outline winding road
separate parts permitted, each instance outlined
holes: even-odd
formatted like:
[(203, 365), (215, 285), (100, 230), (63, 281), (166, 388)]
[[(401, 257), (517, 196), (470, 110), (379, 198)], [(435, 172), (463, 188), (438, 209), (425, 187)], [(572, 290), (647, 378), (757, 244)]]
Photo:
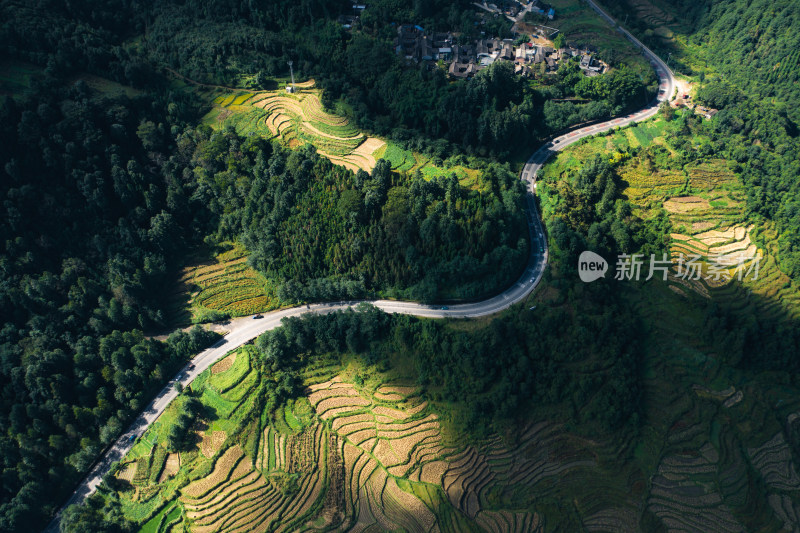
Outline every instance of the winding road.
[[(657, 113), (659, 104), (671, 97), (675, 84), (674, 76), (665, 63), (625, 29), (618, 27), (614, 20), (591, 0), (586, 0), (590, 6), (642, 51), (657, 73), (659, 80), (659, 94), (649, 105), (640, 111), (601, 123), (575, 129), (553, 139), (534, 152), (522, 169), (521, 178), (528, 184), (527, 213), (531, 244), (527, 267), (517, 282), (498, 295), (484, 301), (452, 305), (447, 308), (408, 302), (381, 300), (368, 302), (388, 313), (398, 313), (430, 318), (473, 318), (495, 314), (523, 300), (535, 289), (542, 278), (548, 257), (546, 239), (535, 201), (536, 176), (543, 164), (556, 152), (588, 136), (649, 118)], [(63, 508), (81, 501), (94, 492), (113, 463), (122, 459), (133, 446), (136, 440), (164, 411), (171, 401), (177, 397), (175, 383), (187, 386), (201, 373), (230, 351), (243, 345), (265, 332), (280, 326), (282, 318), (299, 316), (306, 313), (328, 313), (349, 308), (362, 302), (332, 302), (285, 309), (265, 314), (263, 318), (255, 320), (249, 317), (232, 321), (228, 327), (229, 333), (214, 345), (197, 355), (169, 382), (126, 431), (102, 456), (44, 531), (48, 533), (57, 533)]]

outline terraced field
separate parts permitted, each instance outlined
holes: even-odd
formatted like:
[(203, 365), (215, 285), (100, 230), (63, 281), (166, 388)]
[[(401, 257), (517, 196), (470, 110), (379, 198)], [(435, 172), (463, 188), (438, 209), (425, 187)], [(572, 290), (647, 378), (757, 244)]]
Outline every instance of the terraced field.
[(232, 245), (229, 250), (216, 256), (216, 261), (184, 268), (179, 281), (179, 296), (184, 301), (188, 300), (188, 306), (195, 321), (210, 311), (224, 312), (231, 316), (240, 316), (276, 309), (279, 305), (275, 287), (262, 275), (246, 264), (246, 251), (240, 245)]
[[(189, 392), (205, 406), (195, 428), (197, 446), (176, 452), (167, 449), (166, 438), (175, 419), (171, 408), (152, 426), (117, 469), (118, 493), (125, 515), (140, 524), (143, 531), (159, 532), (180, 529), (194, 532), (371, 531), (401, 530), (411, 532), (445, 531), (533, 532), (545, 530), (545, 516), (529, 503), (512, 503), (503, 493), (551, 486), (562, 477), (596, 466), (596, 457), (567, 443), (563, 428), (542, 422), (523, 429), (510, 444), (496, 436), (482, 443), (448, 444), (438, 415), (416, 387), (395, 382), (359, 386), (336, 366), (306, 374), (306, 394), (268, 416), (263, 411), (261, 386), (269, 376), (261, 372), (256, 349), (245, 347), (215, 364), (194, 381)], [(219, 436), (212, 448), (203, 449), (207, 435)]]
[[(505, 436), (465, 442), (448, 430), (447, 422), (454, 414), (409, 381), (315, 354), (316, 361), (303, 372), (304, 393), (275, 409), (264, 410), (266, 397), (274, 391), (275, 379), (255, 347), (246, 346), (218, 361), (193, 382), (188, 393), (202, 402), (201, 418), (193, 428), (198, 445), (175, 453), (165, 443), (175, 416), (172, 407), (154, 424), (117, 469), (118, 493), (124, 514), (147, 531), (167, 531), (165, 524), (188, 531), (366, 531), (519, 532), (555, 530), (618, 531), (648, 531), (657, 524), (669, 531), (749, 531), (764, 523), (765, 530), (796, 529), (800, 515), (795, 490), (800, 481), (790, 443), (783, 429), (800, 421), (800, 399), (787, 388), (770, 391), (770, 403), (780, 398), (780, 417), (765, 417), (761, 397), (751, 386), (740, 388), (711, 358), (692, 351), (684, 358), (652, 358), (647, 373), (649, 385), (643, 403), (648, 412), (642, 433), (612, 440), (580, 438), (554, 422), (540, 422), (518, 427)], [(652, 379), (666, 370), (679, 379)], [(671, 339), (653, 348), (657, 354), (666, 351)], [(682, 379), (695, 384), (684, 390)]]
[[(647, 337), (642, 406), (644, 423), (629, 455), (620, 451), (624, 466), (637, 465), (627, 475), (630, 500), (619, 494), (609, 498), (626, 504), (582, 511), (583, 528), (595, 531), (800, 531), (800, 505), (797, 496), (800, 483), (795, 452), (800, 405), (796, 391), (774, 373), (747, 372), (722, 350), (708, 348), (706, 335), (697, 331), (706, 318), (701, 305), (685, 304), (697, 294), (736, 314), (790, 325), (800, 309), (799, 290), (777, 268), (771, 243), (776, 239), (770, 224), (755, 225), (746, 218), (742, 187), (726, 161), (712, 158), (679, 166), (664, 136), (650, 138), (638, 125), (567, 149), (541, 171), (544, 181), (564, 178), (596, 149), (611, 151), (614, 169), (636, 215), (644, 219), (665, 215), (670, 221), (669, 249), (673, 266), (667, 283), (624, 289), (651, 330)], [(677, 277), (679, 257), (696, 256), (700, 275), (711, 279), (688, 280)], [(727, 334), (734, 328), (721, 322), (714, 326)], [(629, 152), (628, 147), (649, 147), (648, 151)], [(745, 270), (742, 281), (738, 280), (737, 265)], [(706, 141), (697, 137), (696, 146)]]
[(361, 169), (370, 172), (376, 163), (375, 152), (385, 146), (385, 142), (376, 138), (366, 136), (350, 124), (347, 118), (327, 112), (322, 106), (319, 90), (314, 88), (313, 80), (296, 86), (297, 92), (272, 91), (221, 95), (214, 99), (215, 108), (205, 117), (205, 122), (216, 127), (226, 124), (232, 125), (241, 134), (257, 134), (272, 138), (279, 138), (292, 147), (307, 143), (314, 145), (319, 153), (335, 163), (354, 171)]
[(480, 171), (470, 168), (463, 164), (448, 164), (447, 162), (437, 165), (427, 156), (404, 149), (390, 142), (373, 153), (376, 158), (383, 158), (390, 162), (393, 170), (413, 174), (418, 171), (427, 179), (438, 177), (454, 175), (458, 178), (460, 184), (465, 187), (475, 188), (479, 186)]
[[(763, 415), (763, 407), (753, 390), (739, 390), (734, 386), (719, 388), (728, 379), (718, 374), (716, 388), (694, 385), (692, 394), (684, 394), (656, 379), (649, 388), (649, 396), (660, 400), (651, 413), (662, 438), (652, 441), (663, 449), (655, 452), (659, 458), (650, 482), (645, 509), (670, 531), (707, 531), (712, 532), (797, 530), (800, 525), (795, 494), (800, 482), (792, 453), (779, 424)], [(789, 412), (796, 412), (798, 402), (794, 401), (784, 409)], [(691, 362), (678, 363), (688, 372)], [(659, 361), (658, 365), (677, 363), (673, 361)], [(798, 415), (789, 415), (788, 424)], [(712, 367), (713, 363), (706, 361), (704, 366)]]
[(725, 160), (712, 158), (686, 165), (682, 168), (661, 168), (644, 158), (630, 158), (628, 154), (632, 148), (653, 147), (666, 153), (668, 157), (674, 155), (664, 140), (665, 123), (660, 116), (650, 121), (620, 130), (610, 135), (599, 135), (566, 149), (544, 167), (541, 173), (542, 181), (556, 180), (597, 152), (610, 152), (612, 161), (617, 162), (616, 171), (624, 188), (623, 193), (634, 207), (634, 213), (644, 219), (656, 216), (662, 209), (668, 215), (672, 228), (669, 250), (673, 265), (667, 278), (672, 291), (682, 295), (692, 292), (738, 308), (753, 300), (761, 316), (768, 318), (784, 314), (795, 317), (800, 316), (800, 291), (777, 266), (771, 244), (776, 233), (769, 223), (756, 227), (745, 218), (744, 207), (745, 197), (740, 183)]
[(204, 122), (214, 128), (230, 125), (241, 135), (260, 135), (267, 138), (280, 139), (293, 148), (309, 143), (315, 146), (320, 154), (332, 161), (355, 172), (360, 169), (370, 172), (381, 158), (388, 160), (395, 171), (413, 173), (418, 171), (427, 179), (454, 174), (465, 187), (477, 187), (480, 172), (463, 164), (449, 164), (403, 148), (393, 143), (374, 137), (367, 136), (352, 125), (347, 118), (326, 111), (322, 105), (319, 91), (311, 81), (296, 85), (298, 92), (288, 93), (283, 91), (230, 93), (218, 96), (213, 100), (214, 107), (204, 118)]
[[(624, 191), (645, 217), (662, 208), (667, 212), (672, 225), (670, 252), (673, 265), (669, 278), (671, 289), (680, 294), (688, 290), (706, 297), (712, 297), (734, 307), (743, 305), (752, 299), (757, 302), (759, 313), (766, 317), (774, 317), (782, 313), (797, 316), (800, 311), (800, 294), (788, 277), (780, 271), (769, 249), (771, 226), (765, 225), (758, 229), (746, 221), (744, 213), (744, 196), (739, 182), (725, 161), (712, 159), (702, 163), (686, 165), (682, 171), (650, 171), (632, 164), (623, 166), (619, 173), (628, 186)], [(766, 249), (757, 247), (756, 240), (767, 244)], [(692, 271), (695, 266), (689, 262), (697, 264), (698, 280)]]

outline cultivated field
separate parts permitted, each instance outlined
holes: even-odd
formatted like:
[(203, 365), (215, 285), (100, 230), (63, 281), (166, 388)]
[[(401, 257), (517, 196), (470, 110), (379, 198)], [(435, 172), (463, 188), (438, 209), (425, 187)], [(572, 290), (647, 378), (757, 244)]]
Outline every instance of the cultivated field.
[(290, 147), (295, 148), (307, 143), (314, 145), (319, 153), (333, 162), (355, 172), (361, 169), (370, 172), (381, 158), (388, 160), (395, 171), (413, 173), (419, 172), (426, 178), (455, 175), (463, 186), (477, 188), (480, 172), (463, 164), (452, 164), (404, 149), (394, 143), (366, 135), (352, 125), (346, 117), (325, 110), (320, 99), (320, 90), (315, 88), (313, 81), (297, 84), (297, 92), (292, 94), (283, 91), (228, 93), (216, 97), (213, 102), (215, 107), (204, 117), (204, 122), (214, 128), (231, 125), (242, 135), (260, 135), (267, 138), (280, 139)]
[[(583, 438), (552, 422), (527, 423), (475, 442), (453, 432), (447, 421), (458, 415), (410, 380), (352, 362), (319, 356), (301, 375), (304, 383), (300, 397), (268, 409), (267, 397), (275, 391), (275, 377), (256, 349), (249, 345), (218, 361), (191, 385), (189, 393), (204, 405), (193, 429), (196, 445), (180, 451), (169, 450), (166, 439), (177, 413), (172, 405), (125, 458), (118, 469), (114, 488), (126, 516), (147, 531), (248, 532), (300, 531), (517, 532), (544, 531), (556, 524), (571, 524), (569, 530), (604, 531), (641, 531), (656, 523), (676, 531), (749, 531), (757, 523), (769, 524), (772, 531), (796, 526), (798, 515), (792, 489), (800, 483), (791, 448), (775, 420), (765, 416), (753, 390), (740, 388), (723, 375), (716, 375), (708, 358), (700, 364), (716, 379), (685, 391), (664, 379), (656, 380), (645, 392), (649, 419), (641, 435), (630, 434), (613, 440)], [(800, 413), (800, 400), (783, 395), (786, 413)], [(737, 417), (739, 424), (718, 424), (727, 417)], [(676, 362), (688, 369), (695, 361), (689, 358)], [(720, 233), (700, 238), (728, 238), (722, 229)], [(655, 356), (652, 365), (664, 364)]]
[(240, 134), (256, 134), (271, 138), (280, 138), (291, 147), (307, 143), (314, 145), (319, 153), (335, 163), (354, 171), (361, 169), (370, 172), (376, 163), (375, 152), (385, 146), (385, 142), (376, 138), (366, 136), (350, 124), (347, 118), (330, 113), (324, 109), (320, 99), (320, 92), (311, 81), (297, 85), (297, 91), (291, 94), (284, 91), (272, 91), (221, 95), (214, 99), (215, 106), (204, 121), (216, 128), (224, 124), (232, 124)]
[[(655, 162), (661, 158), (665, 161), (675, 156), (664, 140), (666, 121), (658, 118), (606, 135), (600, 135), (566, 149), (544, 167), (541, 173), (542, 181), (554, 181), (562, 178), (599, 152), (611, 153), (609, 159), (618, 164), (615, 168), (625, 195), (634, 207), (634, 213), (645, 220), (666, 212), (672, 227), (669, 249), (673, 264), (669, 278), (670, 289), (678, 294), (695, 293), (737, 307), (754, 300), (760, 313), (767, 318), (785, 314), (796, 316), (800, 313), (800, 292), (778, 268), (771, 245), (776, 231), (768, 222), (756, 227), (747, 221), (744, 208), (745, 198), (741, 184), (726, 160), (710, 158), (678, 168), (667, 168)], [(644, 157), (630, 157), (629, 152), (649, 148), (652, 155)], [(702, 279), (695, 279), (692, 270), (695, 263)], [(699, 147), (708, 141), (699, 136), (695, 141)]]
[[(271, 378), (260, 370), (257, 351), (247, 346), (219, 361), (192, 383), (190, 394), (200, 399), (204, 407), (195, 429), (197, 446), (174, 453), (167, 449), (166, 438), (175, 416), (172, 405), (125, 458), (116, 475), (120, 481), (117, 489), (125, 515), (142, 525), (142, 531), (245, 532), (310, 531), (451, 531), (529, 532), (544, 531), (545, 518), (534, 506), (507, 503), (497, 495), (510, 491), (528, 491), (596, 466), (595, 457), (568, 441), (561, 427), (543, 422), (523, 428), (511, 443), (494, 437), (485, 442), (456, 444), (445, 440), (440, 419), (418, 387), (394, 381), (358, 385), (337, 366), (307, 372), (305, 395), (270, 413), (263, 412), (263, 385)], [(203, 447), (209, 435), (219, 436), (210, 450)]]
[[(712, 275), (712, 280), (684, 280), (676, 277), (676, 263), (667, 283), (651, 283), (644, 289), (626, 284), (621, 289), (648, 326), (643, 373), (643, 423), (636, 439), (620, 438), (612, 453), (621, 459), (619, 476), (627, 480), (622, 492), (592, 495), (606, 505), (579, 504), (583, 527), (589, 531), (794, 531), (800, 529), (799, 478), (796, 460), (796, 425), (800, 420), (800, 401), (794, 388), (776, 372), (748, 372), (725, 343), (712, 344), (710, 337), (716, 331), (745, 343), (746, 334), (731, 324), (740, 317), (754, 317), (759, 328), (774, 323), (791, 325), (800, 307), (800, 292), (777, 267), (775, 260), (775, 228), (767, 222), (756, 225), (746, 217), (743, 189), (729, 162), (711, 156), (690, 164), (678, 164), (663, 135), (650, 138), (642, 128), (661, 128), (669, 135), (660, 117), (647, 124), (621, 130), (566, 149), (546, 166), (540, 174), (545, 181), (566, 178), (598, 150), (605, 150), (615, 162), (614, 172), (624, 194), (632, 204), (634, 214), (645, 220), (662, 215), (671, 223), (667, 243), (674, 262), (680, 254), (698, 256), (703, 276)], [(739, 255), (759, 257), (757, 280), (750, 271), (740, 282), (734, 274)], [(709, 260), (713, 259), (733, 281), (714, 280)], [(732, 319), (711, 317), (703, 299), (711, 302), (710, 309), (723, 309)], [(701, 148), (709, 141), (701, 136), (693, 138), (694, 148)], [(744, 261), (743, 267), (748, 271), (755, 261)], [(627, 156), (635, 148), (649, 149)]]
[(246, 264), (246, 250), (237, 244), (230, 245), (230, 249), (217, 255), (213, 261), (184, 268), (179, 279), (179, 297), (190, 310), (193, 322), (202, 321), (203, 317), (215, 312), (225, 313), (231, 316), (240, 316), (276, 309), (279, 305), (275, 287), (262, 275)]

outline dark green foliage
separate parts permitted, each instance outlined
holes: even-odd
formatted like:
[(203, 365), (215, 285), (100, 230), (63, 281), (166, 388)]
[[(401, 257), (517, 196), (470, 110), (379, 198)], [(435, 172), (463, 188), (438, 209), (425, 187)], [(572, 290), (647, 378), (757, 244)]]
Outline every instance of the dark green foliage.
[(311, 147), (293, 152), (240, 137), (231, 131), (210, 135), (201, 130), (178, 141), (185, 150), (195, 152), (192, 161), (198, 164), (194, 174), (199, 177), (197, 193), (219, 218), (218, 239), (241, 239), (251, 252), (250, 263), (268, 277), (284, 283), (279, 295), (287, 301), (359, 298), (377, 290), (399, 290), (412, 297), (427, 300), (442, 298), (474, 298), (494, 292), (513, 281), (528, 257), (523, 205), (524, 187), (507, 168), (494, 164), (484, 165), (482, 192), (461, 187), (455, 177), (426, 179), (392, 173), (387, 161), (380, 161), (370, 176), (364, 172), (354, 174), (317, 155)]
[[(597, 100), (591, 105), (570, 103), (563, 120), (546, 119), (543, 101), (571, 95), (582, 74), (559, 78), (555, 86), (533, 90), (513, 74), (513, 64), (500, 62), (480, 74), (477, 80), (449, 83), (444, 69), (409, 64), (392, 50), (398, 24), (420, 24), (428, 30), (460, 32), (460, 40), (467, 43), (484, 36), (508, 37), (510, 23), (503, 17), (489, 17), (481, 26), (482, 16), (469, 1), (448, 2), (390, 1), (371, 3), (352, 32), (345, 31), (335, 19), (353, 8), (350, 3), (313, 1), (300, 4), (288, 2), (255, 3), (232, 0), (217, 2), (162, 2), (147, 8), (119, 5), (108, 6), (109, 11), (77, 2), (56, 11), (40, 4), (20, 9), (9, 1), (6, 10), (15, 23), (4, 26), (0, 39), (10, 57), (17, 57), (48, 66), (49, 73), (67, 73), (78, 68), (138, 87), (163, 86), (164, 81), (156, 71), (167, 69), (202, 83), (260, 88), (273, 85), (269, 78), (288, 76), (287, 60), (292, 60), (301, 76), (312, 77), (324, 88), (326, 105), (340, 98), (347, 102), (357, 125), (400, 142), (413, 141), (408, 147), (422, 151), (435, 139), (445, 139), (471, 153), (502, 155), (513, 153), (560, 128), (582, 121), (604, 117), (639, 102), (638, 95), (652, 95), (643, 89), (655, 79), (632, 79), (637, 98), (623, 101)], [(146, 29), (147, 33), (136, 46), (130, 43)], [(90, 43), (76, 48), (75, 42)]]
[(135, 530), (133, 524), (126, 522), (122, 514), (118, 499), (110, 497), (102, 497), (98, 495), (93, 495), (84, 504), (71, 506), (64, 510), (60, 527), (60, 531), (64, 533), (127, 533)]
[[(0, 102), (0, 194), (5, 200), (0, 228), (2, 283), (0, 290), (0, 382), (0, 447), (4, 474), (0, 495), (0, 530), (23, 530), (44, 521), (93, 461), (182, 362), (209, 341), (197, 331), (172, 337), (166, 344), (144, 338), (142, 330), (164, 327), (164, 308), (183, 254), (210, 232), (246, 238), (260, 254), (265, 270), (287, 281), (286, 295), (297, 298), (355, 297), (376, 289), (403, 288), (430, 299), (442, 296), (475, 296), (492, 289), (481, 276), (489, 271), (500, 286), (514, 275), (526, 256), (520, 186), (503, 166), (486, 166), (485, 194), (463, 190), (447, 178), (431, 182), (393, 175), (384, 165), (371, 176), (357, 177), (310, 153), (275, 152), (264, 140), (187, 129), (187, 120), (198, 116), (185, 94), (161, 92), (159, 77), (134, 79), (144, 48), (117, 47), (141, 21), (124, 7), (109, 19), (104, 9), (82, 11), (82, 3), (47, 11), (44, 6), (21, 7), (4, 2), (2, 12), (25, 22), (4, 24), (1, 43), (8, 55), (49, 64), (42, 80), (34, 80), (30, 95)], [(157, 92), (135, 98), (98, 96), (84, 81), (74, 82), (75, 69), (85, 69), (120, 81), (145, 85)], [(332, 251), (345, 244), (356, 251), (334, 269), (332, 258), (305, 253), (318, 244)], [(269, 240), (277, 236), (288, 250), (294, 246), (303, 257), (281, 257), (270, 266)], [(442, 294), (439, 290), (463, 270), (459, 293)], [(408, 244), (399, 248), (393, 225), (408, 226)], [(297, 205), (315, 212), (306, 228)], [(93, 43), (79, 48), (66, 42), (73, 40)], [(279, 383), (284, 389), (293, 390), (292, 380)], [(276, 236), (265, 232), (277, 223)]]
[(170, 427), (170, 431), (167, 437), (167, 443), (168, 449), (172, 452), (186, 451), (194, 447), (196, 443), (194, 439), (195, 434), (190, 431), (202, 408), (200, 401), (192, 397), (182, 397), (178, 404), (175, 424)]
[(218, 336), (199, 331), (177, 334), (166, 344), (145, 338), (140, 328), (158, 326), (163, 320), (161, 307), (172, 277), (172, 265), (185, 249), (184, 240), (190, 239), (193, 216), (180, 174), (160, 150), (170, 151), (169, 126), (179, 127), (185, 108), (177, 96), (169, 106), (154, 99), (98, 99), (85, 84), (61, 85), (63, 80), (50, 77), (44, 85), (35, 85), (30, 95), (17, 101), (6, 98), (1, 103), (0, 194), (5, 200), (0, 225), (2, 283), (0, 287), (0, 366), (0, 442), (3, 482), (0, 492), (0, 529), (7, 531), (37, 529), (106, 445), (113, 441), (162, 383), (190, 356)]
[[(715, 3), (710, 7), (707, 15), (698, 21), (698, 32), (692, 36), (692, 42), (700, 45), (703, 57), (730, 81), (734, 83), (745, 93), (759, 97), (775, 97), (786, 103), (800, 101), (800, 69), (798, 63), (800, 44), (800, 35), (797, 30), (800, 25), (800, 4), (792, 0), (757, 0), (750, 2), (729, 0)], [(786, 110), (794, 120), (800, 119), (796, 106), (789, 105)]]
[(632, 206), (619, 195), (622, 187), (609, 162), (601, 156), (597, 156), (547, 190), (557, 202), (547, 217), (558, 262), (559, 268), (570, 273), (577, 263), (578, 254), (586, 248), (607, 256), (617, 253), (641, 253), (649, 257), (651, 253), (659, 257), (667, 251), (669, 223), (665, 212), (648, 220), (642, 220), (632, 214)]
[[(670, 25), (680, 33), (687, 33), (687, 43), (693, 46), (690, 56), (681, 61), (682, 53), (673, 53), (672, 66), (682, 73), (693, 74), (693, 70), (702, 67), (719, 74), (747, 95), (756, 98), (775, 98), (787, 104), (787, 112), (795, 121), (800, 120), (797, 106), (789, 104), (800, 100), (800, 69), (797, 64), (800, 59), (800, 33), (796, 30), (800, 24), (800, 4), (793, 0), (668, 0), (669, 12), (676, 19)], [(650, 22), (628, 14), (639, 12), (639, 4), (629, 0), (602, 2), (619, 20), (626, 19), (628, 24), (647, 45), (665, 57), (669, 52), (677, 52), (649, 26)]]
[[(637, 338), (635, 318), (606, 294), (607, 300), (601, 308), (588, 297), (580, 302), (583, 312), (576, 316), (564, 309), (545, 309), (514, 314), (506, 318), (492, 321), (488, 326), (469, 333), (449, 330), (440, 324), (405, 318), (398, 319), (402, 325), (394, 332), (395, 339), (403, 339), (396, 349), (412, 354), (420, 384), (435, 391), (434, 397), (461, 405), (467, 417), (459, 422), (462, 429), (478, 436), (503, 428), (507, 423), (526, 421), (530, 408), (570, 403), (574, 397), (580, 411), (570, 420), (576, 425), (583, 425), (586, 432), (617, 430), (629, 424), (636, 426), (634, 414), (638, 411), (640, 354)], [(575, 365), (582, 370), (577, 373), (569, 371)]]

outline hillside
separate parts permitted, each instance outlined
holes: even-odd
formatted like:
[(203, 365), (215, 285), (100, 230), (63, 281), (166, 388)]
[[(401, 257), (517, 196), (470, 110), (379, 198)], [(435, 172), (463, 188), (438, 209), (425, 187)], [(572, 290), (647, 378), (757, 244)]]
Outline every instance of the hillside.
[[(660, 87), (645, 55), (583, 0), (552, 0), (553, 19), (531, 13), (512, 23), (516, 2), (373, 0), (364, 7), (340, 0), (269, 1), (211, 0), (25, 2), (0, 0), (0, 197), (0, 469), (0, 531), (25, 532), (43, 528), (78, 485), (91, 492), (108, 462), (116, 461), (94, 494), (50, 523), (66, 533), (225, 531), (800, 531), (800, 165), (798, 4), (789, 0), (625, 0), (607, 2), (610, 12), (677, 71), (680, 99), (642, 113)], [(659, 111), (650, 121), (583, 139), (553, 154), (533, 184), (535, 159), (586, 133)], [(609, 262), (605, 277), (586, 284), (578, 275), (583, 251), (593, 251)], [(651, 258), (662, 259), (664, 273), (647, 276)], [(639, 280), (628, 269), (644, 257)]]
[[(367, 529), (425, 531), (435, 528), (446, 531), (485, 530), (541, 531), (582, 521), (582, 515), (562, 508), (573, 497), (592, 507), (598, 524), (631, 518), (608, 508), (611, 499), (596, 500), (604, 490), (624, 494), (626, 481), (610, 474), (609, 435), (631, 436), (630, 416), (638, 409), (635, 373), (609, 370), (638, 364), (638, 343), (623, 311), (617, 319), (598, 315), (571, 318), (556, 305), (537, 320), (533, 312), (512, 313), (483, 326), (466, 323), (446, 324), (384, 314), (364, 306), (353, 312), (298, 318), (227, 356), (193, 382), (108, 476), (90, 508), (66, 519), (67, 530), (81, 529), (91, 508), (114, 509), (146, 531), (164, 531), (174, 523), (191, 531)], [(613, 350), (584, 339), (570, 339), (570, 330), (578, 325), (601, 326), (617, 334)], [(571, 412), (570, 399), (575, 393), (588, 395), (581, 412)], [(197, 415), (193, 425), (180, 423), (187, 408)], [(563, 420), (536, 420), (555, 412), (563, 413)], [(448, 361), (459, 356), (467, 368), (456, 368)], [(587, 479), (595, 480), (593, 488), (581, 487)], [(570, 375), (570, 369), (582, 369), (581, 376)], [(529, 409), (533, 417), (519, 415)]]
[(734, 0), (704, 1), (660, 0), (621, 0), (613, 2), (600, 2), (621, 20), (627, 20), (628, 24), (646, 44), (664, 55), (672, 54), (673, 65), (678, 73), (710, 79), (719, 78), (731, 83), (750, 97), (775, 102), (796, 122), (800, 119), (797, 108), (793, 103), (800, 100), (800, 70), (798, 66), (800, 39), (797, 29), (800, 24), (800, 5), (790, 0), (771, 1), (763, 0), (750, 1)]

